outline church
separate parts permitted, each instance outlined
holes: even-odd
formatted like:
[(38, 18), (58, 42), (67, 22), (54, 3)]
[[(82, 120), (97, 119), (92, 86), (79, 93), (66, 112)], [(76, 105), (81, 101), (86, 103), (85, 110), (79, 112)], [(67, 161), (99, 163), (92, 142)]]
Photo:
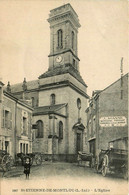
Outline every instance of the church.
[(45, 154), (51, 155), (55, 155), (58, 159), (62, 157), (65, 161), (68, 155), (74, 156), (80, 151), (87, 151), (85, 138), (86, 136), (86, 115), (85, 111), (87, 107), (87, 102), (89, 98), (87, 94), (87, 86), (80, 74), (79, 69), (78, 44), (78, 30), (80, 26), (78, 16), (70, 4), (68, 3), (50, 11), (48, 21), (50, 25), (50, 52), (48, 56), (49, 58), (49, 66), (47, 71), (39, 76), (37, 80), (27, 81), (25, 77), (23, 82), (19, 84), (11, 85), (11, 87), (9, 82), (6, 90), (11, 93), (18, 98), (27, 101), (32, 104), (33, 109), (33, 115), (32, 119), (33, 123), (32, 129), (33, 133), (32, 148), (32, 152), (39, 152)]

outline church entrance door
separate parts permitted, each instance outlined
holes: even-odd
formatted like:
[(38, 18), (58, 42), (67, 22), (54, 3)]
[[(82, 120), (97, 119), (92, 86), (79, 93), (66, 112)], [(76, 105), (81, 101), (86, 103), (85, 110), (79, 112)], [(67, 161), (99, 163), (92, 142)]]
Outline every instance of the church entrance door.
[(79, 133), (77, 133), (77, 143), (76, 141), (77, 144), (76, 146), (77, 150), (77, 154), (79, 150), (80, 152), (81, 150), (81, 134)]

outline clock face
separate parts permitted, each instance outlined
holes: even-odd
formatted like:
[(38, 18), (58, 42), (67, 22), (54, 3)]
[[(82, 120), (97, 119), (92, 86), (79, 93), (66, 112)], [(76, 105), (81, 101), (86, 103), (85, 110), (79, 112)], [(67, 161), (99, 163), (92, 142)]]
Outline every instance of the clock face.
[(57, 64), (58, 63), (62, 61), (63, 57), (62, 59), (62, 56), (57, 56), (56, 59)]

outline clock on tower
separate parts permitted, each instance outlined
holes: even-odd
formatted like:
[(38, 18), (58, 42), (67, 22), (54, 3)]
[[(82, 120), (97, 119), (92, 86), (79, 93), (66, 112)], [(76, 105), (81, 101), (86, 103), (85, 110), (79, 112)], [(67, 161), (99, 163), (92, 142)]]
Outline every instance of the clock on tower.
[(61, 63), (63, 59), (64, 58), (60, 55), (57, 55), (56, 57), (56, 61), (57, 63)]
[(73, 9), (70, 4), (66, 4), (50, 11), (50, 13), (48, 21), (50, 24), (50, 53), (48, 57), (49, 57), (49, 70), (63, 65), (69, 65), (73, 66), (76, 70), (79, 70), (79, 62), (77, 45), (77, 41), (78, 29), (80, 26), (79, 20), (77, 15), (75, 11)]

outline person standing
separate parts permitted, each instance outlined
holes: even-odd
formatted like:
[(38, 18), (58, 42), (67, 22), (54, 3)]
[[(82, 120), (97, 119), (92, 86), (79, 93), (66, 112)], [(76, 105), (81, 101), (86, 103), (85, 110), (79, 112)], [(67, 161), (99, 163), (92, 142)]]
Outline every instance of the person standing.
[(28, 158), (27, 157), (24, 165), (24, 173), (26, 176), (26, 180), (28, 178), (29, 179), (30, 170), (31, 164), (30, 163), (30, 159)]

